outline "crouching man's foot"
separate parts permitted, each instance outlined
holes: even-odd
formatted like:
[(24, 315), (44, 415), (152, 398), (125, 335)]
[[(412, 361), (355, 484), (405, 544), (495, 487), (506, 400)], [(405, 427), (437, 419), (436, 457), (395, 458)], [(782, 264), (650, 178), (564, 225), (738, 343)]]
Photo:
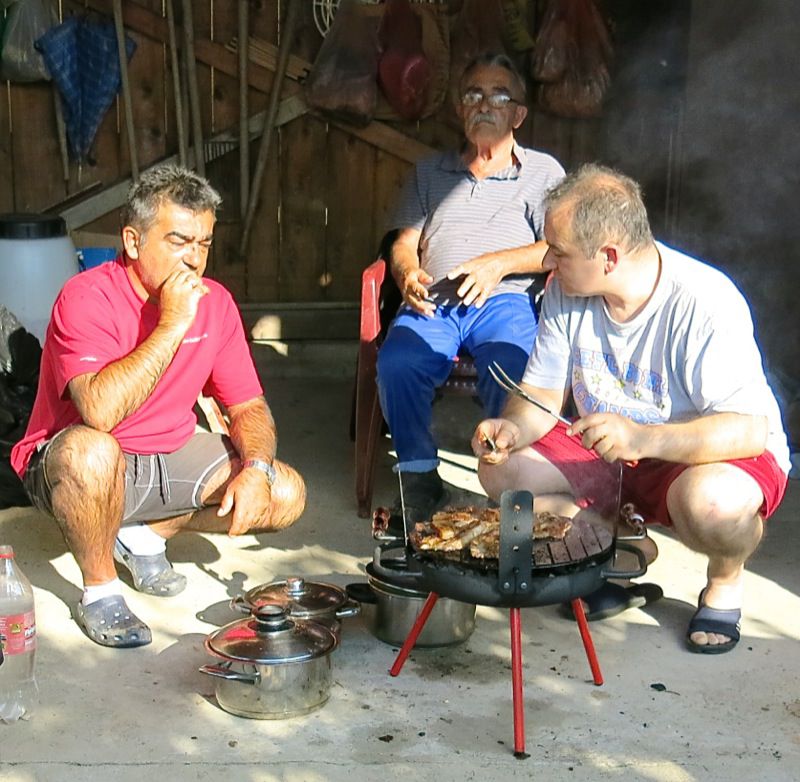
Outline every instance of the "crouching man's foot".
[(114, 559), (125, 566), (131, 574), (134, 588), (141, 592), (152, 595), (166, 597), (178, 594), (185, 589), (187, 582), (186, 577), (175, 570), (167, 559), (164, 552), (145, 555), (136, 555), (119, 540), (116, 540), (114, 550)]
[[(698, 599), (698, 607), (689, 624), (686, 637), (687, 647), (691, 652), (705, 654), (721, 654), (732, 650), (738, 643), (740, 636), (742, 584), (737, 584), (720, 586), (703, 588)], [(714, 601), (714, 606), (709, 605), (710, 600)]]
[(78, 603), (75, 612), (76, 622), (90, 639), (103, 646), (119, 648), (126, 648), (142, 646), (151, 643), (152, 637), (149, 627), (132, 612), (121, 595), (116, 594), (103, 597), (88, 604)]

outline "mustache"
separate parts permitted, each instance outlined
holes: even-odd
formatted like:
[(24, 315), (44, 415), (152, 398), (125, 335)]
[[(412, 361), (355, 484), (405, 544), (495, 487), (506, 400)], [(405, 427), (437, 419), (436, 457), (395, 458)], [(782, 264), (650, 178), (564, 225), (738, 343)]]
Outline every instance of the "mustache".
[(494, 116), (491, 114), (483, 113), (479, 113), (474, 116), (470, 121), (470, 130), (480, 124), (489, 124), (496, 127), (496, 122)]

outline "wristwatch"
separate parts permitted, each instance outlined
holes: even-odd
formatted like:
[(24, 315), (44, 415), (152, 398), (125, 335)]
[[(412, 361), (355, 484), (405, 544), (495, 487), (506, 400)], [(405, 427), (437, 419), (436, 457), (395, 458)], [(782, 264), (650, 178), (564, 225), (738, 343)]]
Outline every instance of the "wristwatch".
[(266, 475), (268, 482), (270, 486), (274, 485), (276, 478), (276, 471), (273, 465), (268, 462), (258, 459), (248, 459), (242, 464), (242, 469), (253, 468), (260, 470)]

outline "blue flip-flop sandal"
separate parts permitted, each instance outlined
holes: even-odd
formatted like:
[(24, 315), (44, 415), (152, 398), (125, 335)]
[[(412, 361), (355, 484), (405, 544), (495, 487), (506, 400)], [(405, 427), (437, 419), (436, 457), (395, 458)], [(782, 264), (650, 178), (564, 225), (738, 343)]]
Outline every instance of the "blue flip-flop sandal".
[[(692, 653), (707, 654), (721, 654), (730, 651), (738, 644), (740, 637), (741, 609), (716, 609), (703, 604), (702, 600), (706, 590), (702, 590), (698, 602), (698, 607), (689, 624), (686, 636), (687, 647)], [(691, 635), (696, 632), (713, 633), (727, 636), (731, 640), (720, 644), (697, 644), (691, 640)]]

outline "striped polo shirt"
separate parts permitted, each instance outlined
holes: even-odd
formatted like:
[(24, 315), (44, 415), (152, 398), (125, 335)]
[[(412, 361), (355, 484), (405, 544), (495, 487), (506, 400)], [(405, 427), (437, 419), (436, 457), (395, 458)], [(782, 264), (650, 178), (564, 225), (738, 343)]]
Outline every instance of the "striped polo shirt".
[[(544, 212), (542, 202), (545, 191), (559, 182), (565, 173), (561, 165), (550, 155), (520, 146), (515, 141), (513, 149), (515, 159), (510, 166), (484, 179), (477, 179), (464, 163), (459, 152), (450, 150), (419, 162), (407, 183), (390, 228), (413, 228), (421, 231), (420, 254), (422, 268), (435, 278), (429, 290), (438, 294), (437, 301), (452, 300), (461, 280), (447, 281), (446, 273), (462, 263), (485, 253), (525, 246), (543, 238)], [(501, 281), (491, 295), (506, 293), (528, 293), (534, 277), (527, 275), (510, 275)]]

